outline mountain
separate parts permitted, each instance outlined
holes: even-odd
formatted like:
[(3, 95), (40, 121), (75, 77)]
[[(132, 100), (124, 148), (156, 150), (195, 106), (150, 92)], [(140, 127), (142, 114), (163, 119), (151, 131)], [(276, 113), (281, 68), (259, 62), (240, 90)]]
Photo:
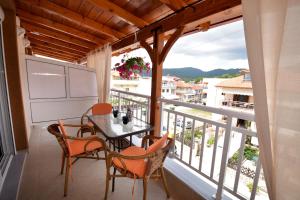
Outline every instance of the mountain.
[[(185, 80), (190, 80), (201, 77), (218, 77), (227, 74), (239, 74), (241, 69), (236, 68), (226, 69), (216, 69), (209, 71), (203, 71), (203, 70), (191, 67), (186, 67), (184, 68), (169, 68), (163, 69), (163, 75), (166, 76), (166, 75), (175, 76)], [(151, 71), (150, 74), (143, 74), (146, 76), (151, 76)]]

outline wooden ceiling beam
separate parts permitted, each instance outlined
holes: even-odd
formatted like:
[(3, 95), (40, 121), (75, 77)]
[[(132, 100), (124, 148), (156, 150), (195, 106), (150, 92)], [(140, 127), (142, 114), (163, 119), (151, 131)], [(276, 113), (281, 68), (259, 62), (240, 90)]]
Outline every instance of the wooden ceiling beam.
[(53, 50), (38, 46), (32, 46), (33, 51), (37, 50), (38, 51), (44, 52), (49, 54), (58, 56), (68, 58), (74, 60), (80, 59), (80, 57), (76, 56), (72, 56), (62, 53), (53, 51)]
[(143, 19), (136, 16), (119, 6), (112, 2), (107, 0), (88, 0), (89, 2), (95, 6), (108, 11), (118, 16), (128, 23), (136, 26), (140, 28), (141, 28), (149, 24), (149, 23), (144, 20)]
[(80, 57), (76, 56), (71, 56), (73, 55), (66, 54), (62, 52), (54, 51), (52, 49), (44, 48), (46, 47), (37, 46), (33, 46), (30, 48), (37, 50), (47, 52), (51, 54), (64, 57), (76, 60), (76, 59), (80, 59)]
[(72, 54), (72, 55), (81, 56), (81, 57), (86, 56), (86, 53), (84, 53), (74, 50), (69, 49), (52, 43), (50, 43), (43, 41), (38, 40), (34, 38), (30, 38), (30, 44), (36, 44), (48, 47), (55, 50), (59, 50)]
[(95, 49), (96, 47), (96, 45), (92, 43), (76, 38), (70, 36), (56, 31), (52, 31), (48, 29), (38, 26), (22, 21), (21, 22), (21, 26), (31, 33), (36, 33), (44, 35), (63, 41), (81, 46), (85, 47), (89, 49)]
[(67, 54), (75, 56), (82, 57), (86, 56), (86, 54), (85, 54), (68, 49), (63, 47), (57, 46), (57, 45), (45, 42), (41, 42), (41, 41), (35, 39), (31, 39), (30, 41), (30, 45), (33, 46), (37, 46), (35, 45), (51, 49), (54, 51), (61, 51)]
[(97, 22), (89, 18), (83, 16), (78, 13), (71, 10), (58, 5), (49, 1), (45, 0), (34, 0), (30, 1), (30, 4), (38, 7), (42, 9), (47, 12), (68, 20), (81, 26), (90, 29), (99, 33), (104, 34), (114, 39), (119, 39), (125, 36), (125, 34), (116, 30), (113, 29), (103, 24)]
[(55, 22), (49, 19), (44, 18), (36, 15), (34, 15), (26, 11), (22, 10), (18, 8), (17, 10), (17, 14), (21, 19), (30, 23), (34, 23), (40, 25), (41, 25), (50, 29), (64, 33), (72, 36), (78, 38), (94, 43), (98, 45), (102, 45), (108, 42), (103, 39), (99, 38), (91, 34), (83, 32), (79, 30), (63, 24)]
[(36, 54), (48, 57), (57, 59), (70, 62), (74, 62), (75, 60), (73, 59), (67, 58), (63, 56), (60, 56), (56, 55), (43, 51), (38, 50), (36, 49), (32, 49), (33, 54)]
[(176, 11), (188, 5), (182, 0), (160, 0), (161, 2), (165, 4), (174, 11)]
[(42, 50), (46, 51), (55, 55), (58, 55), (66, 57), (66, 58), (79, 59), (83, 57), (86, 57), (84, 56), (80, 56), (71, 54), (63, 51), (59, 51), (56, 49), (39, 44), (33, 44), (32, 43), (31, 48), (35, 49)]
[(76, 45), (52, 38), (47, 36), (37, 35), (33, 34), (29, 32), (26, 32), (26, 34), (29, 39), (29, 40), (34, 39), (38, 40), (42, 42), (45, 42), (57, 45), (58, 46), (66, 48), (72, 50), (80, 52), (85, 54), (89, 52), (90, 50), (90, 49), (80, 46)]
[(237, 6), (241, 4), (241, 0), (217, 0), (219, 1), (211, 0), (206, 0), (193, 4), (193, 7), (186, 7), (182, 10), (161, 20), (141, 29), (141, 30), (137, 32), (136, 36), (133, 34), (123, 39), (116, 42), (112, 45), (112, 50), (115, 51), (125, 47), (133, 44), (138, 41), (146, 40), (152, 36), (153, 31), (159, 29), (163, 33), (174, 29), (179, 26), (183, 26), (193, 22), (212, 15), (228, 9)]

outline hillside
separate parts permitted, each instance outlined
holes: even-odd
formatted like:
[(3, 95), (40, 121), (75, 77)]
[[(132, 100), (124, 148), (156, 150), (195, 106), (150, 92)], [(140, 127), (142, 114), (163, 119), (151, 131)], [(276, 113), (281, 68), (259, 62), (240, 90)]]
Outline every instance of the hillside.
[[(241, 69), (233, 69), (233, 68), (225, 70), (226, 69), (216, 69), (209, 71), (203, 71), (203, 70), (191, 67), (187, 67), (183, 68), (169, 68), (163, 69), (163, 75), (166, 76), (166, 75), (175, 76), (185, 80), (190, 80), (195, 79), (201, 77), (218, 77), (224, 75), (232, 75), (239, 74), (239, 73)], [(143, 75), (147, 76), (151, 76), (151, 73), (147, 75), (145, 74)]]

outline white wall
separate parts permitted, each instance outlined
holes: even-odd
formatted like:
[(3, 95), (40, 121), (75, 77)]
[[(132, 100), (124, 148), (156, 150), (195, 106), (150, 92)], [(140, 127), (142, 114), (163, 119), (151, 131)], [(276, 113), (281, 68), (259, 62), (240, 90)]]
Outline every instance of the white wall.
[(25, 56), (25, 66), (22, 72), (22, 76), (24, 80), (24, 88), (26, 88), (26, 94), (24, 95), (26, 107), (30, 107), (26, 114), (27, 120), (29, 120), (31, 125), (39, 123), (48, 123), (62, 119), (73, 119), (80, 118), (85, 111), (94, 104), (98, 102), (97, 91), (96, 74), (94, 69), (84, 67), (84, 66), (42, 58), (31, 56)]
[(207, 89), (203, 90), (207, 93), (207, 97), (206, 104), (208, 106), (214, 107), (218, 107), (220, 106), (219, 103), (223, 97), (222, 98), (222, 94), (221, 96), (222, 91), (218, 90), (219, 89), (215, 86), (219, 83), (227, 79), (215, 78), (204, 78), (203, 81), (208, 83), (207, 85)]

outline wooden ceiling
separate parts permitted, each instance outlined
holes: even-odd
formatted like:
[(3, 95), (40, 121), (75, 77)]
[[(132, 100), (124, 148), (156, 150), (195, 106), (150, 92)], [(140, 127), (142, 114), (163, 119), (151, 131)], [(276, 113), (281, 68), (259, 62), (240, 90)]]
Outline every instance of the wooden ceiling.
[[(142, 30), (150, 26), (156, 22), (175, 12), (177, 12), (190, 5), (199, 2), (196, 0), (15, 0), (17, 15), (20, 19), (21, 25), (26, 31), (26, 37), (29, 39), (33, 53), (55, 58), (62, 60), (73, 62), (81, 60), (86, 57), (87, 53), (92, 50), (107, 43), (115, 43), (120, 41), (137, 31)], [(235, 8), (234, 12), (230, 14), (224, 14), (214, 21), (219, 22), (235, 18), (241, 15), (241, 8)], [(186, 32), (196, 30), (198, 24), (193, 24)]]

